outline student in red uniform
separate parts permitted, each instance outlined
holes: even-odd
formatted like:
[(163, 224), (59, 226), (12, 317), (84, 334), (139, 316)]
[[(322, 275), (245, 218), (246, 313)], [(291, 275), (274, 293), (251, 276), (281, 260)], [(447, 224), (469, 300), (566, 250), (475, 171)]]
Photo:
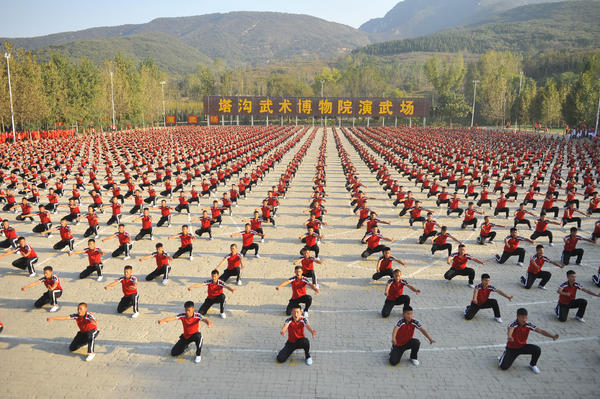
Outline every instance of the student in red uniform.
[(106, 208), (110, 208), (112, 213), (111, 216), (107, 222), (107, 225), (118, 224), (120, 223), (121, 215), (122, 217), (121, 210), (121, 203), (120, 203), (118, 198), (116, 197), (112, 197), (111, 201), (111, 205), (103, 206), (102, 209)]
[(525, 256), (525, 249), (519, 247), (519, 242), (524, 241), (528, 242), (533, 245), (536, 243), (530, 239), (524, 237), (518, 236), (517, 228), (510, 228), (510, 234), (506, 237), (504, 241), (505, 244), (502, 255), (495, 254), (495, 259), (497, 263), (502, 264), (506, 262), (510, 257), (514, 256), (518, 256), (517, 264), (522, 267)]
[(541, 270), (545, 262), (552, 264), (560, 268), (564, 268), (563, 264), (551, 260), (544, 255), (544, 249), (543, 245), (536, 245), (536, 254), (531, 257), (526, 277), (521, 276), (520, 281), (523, 286), (527, 289), (531, 288), (537, 278), (541, 278), (541, 280), (537, 288), (544, 289), (551, 277), (551, 273), (547, 271)]
[(238, 286), (242, 285), (241, 276), (241, 269), (245, 268), (243, 257), (238, 252), (238, 248), (236, 244), (230, 244), (230, 253), (224, 257), (224, 259), (216, 266), (215, 270), (217, 270), (227, 262), (227, 268), (220, 277), (221, 281), (226, 282), (231, 276), (236, 276), (236, 283)]
[(142, 239), (146, 235), (150, 235), (150, 240), (154, 240), (153, 234), (152, 217), (149, 213), (149, 208), (144, 208), (142, 216), (135, 219), (132, 221), (135, 222), (141, 220), (142, 222), (142, 227), (139, 233), (135, 237), (134, 241), (138, 241)]
[(505, 197), (504, 193), (500, 193), (500, 198), (498, 198), (496, 206), (494, 210), (494, 216), (498, 216), (499, 213), (504, 213), (507, 215), (504, 217), (508, 218), (509, 214), (509, 209), (507, 206), (507, 202), (516, 202), (513, 200), (509, 200)]
[(464, 314), (465, 320), (471, 320), (477, 313), (481, 309), (485, 309), (492, 308), (494, 313), (494, 318), (498, 323), (502, 323), (501, 316), (498, 304), (495, 299), (489, 299), (489, 295), (493, 292), (495, 292), (512, 302), (513, 296), (509, 296), (502, 291), (490, 285), (490, 275), (486, 273), (481, 275), (481, 283), (475, 286), (472, 300), (470, 305), (465, 308)]
[(566, 272), (567, 280), (560, 285), (557, 291), (559, 295), (558, 302), (554, 310), (556, 316), (559, 321), (563, 322), (567, 321), (569, 309), (577, 308), (578, 310), (576, 314), (575, 319), (582, 323), (586, 322), (583, 318), (587, 305), (587, 300), (580, 298), (576, 298), (577, 290), (581, 290), (588, 294), (596, 297), (600, 297), (600, 294), (591, 291), (583, 287), (580, 283), (576, 282), (576, 271), (570, 270)]
[(68, 247), (69, 251), (74, 251), (74, 244), (75, 240), (72, 234), (71, 228), (67, 223), (67, 219), (61, 219), (60, 226), (55, 228), (50, 229), (41, 233), (42, 235), (46, 234), (50, 234), (54, 231), (59, 231), (60, 235), (60, 241), (53, 245), (53, 249), (58, 250), (62, 250)]
[(381, 235), (377, 226), (372, 226), (371, 231), (365, 235), (361, 241), (363, 244), (367, 244), (367, 248), (361, 255), (362, 258), (366, 258), (374, 253), (382, 252), (390, 247), (379, 244), (381, 240), (392, 242), (394, 241), (394, 238), (387, 238)]
[(270, 222), (276, 228), (274, 216), (272, 215), (273, 207), (269, 205), (268, 206), (268, 201), (266, 199), (262, 201), (262, 205), (261, 208), (256, 208), (258, 209), (256, 210), (261, 209), (260, 210), (262, 214), (262, 218), (263, 222)]
[(212, 231), (211, 227), (214, 222), (212, 218), (209, 216), (208, 211), (204, 210), (201, 218), (192, 219), (190, 223), (199, 222), (201, 223), (200, 229), (195, 230), (195, 234), (201, 237), (204, 233), (208, 233), (208, 240), (212, 240)]
[(88, 211), (87, 215), (82, 215), (77, 218), (78, 222), (82, 218), (86, 218), (88, 222), (88, 227), (84, 233), (84, 239), (93, 235), (97, 239), (99, 236), (98, 231), (99, 221), (98, 217), (93, 206), (88, 206)]
[(114, 234), (101, 240), (104, 242), (115, 237), (118, 238), (119, 246), (116, 250), (111, 253), (113, 258), (119, 257), (122, 253), (126, 256), (122, 259), (127, 261), (130, 257), (132, 246), (131, 238), (129, 234), (125, 230), (124, 224), (119, 224), (118, 231)]
[(184, 191), (181, 191), (178, 199), (179, 203), (175, 208), (175, 210), (180, 214), (183, 210), (187, 210), (188, 219), (189, 221), (191, 217), (190, 214), (191, 212), (189, 206), (189, 202), (186, 196)]
[(381, 313), (383, 318), (388, 318), (394, 306), (402, 305), (406, 307), (410, 306), (410, 296), (402, 294), (405, 286), (407, 287), (417, 294), (419, 294), (420, 290), (409, 284), (407, 282), (402, 276), (400, 269), (395, 269), (393, 272), (392, 278), (387, 282), (384, 294), (386, 297)]
[(389, 356), (389, 361), (390, 365), (395, 366), (399, 363), (403, 354), (406, 350), (410, 350), (410, 360), (413, 365), (419, 366), (418, 353), (420, 346), (420, 341), (414, 338), (414, 330), (417, 329), (429, 340), (430, 344), (434, 344), (436, 342), (422, 326), (421, 323), (413, 318), (413, 308), (407, 305), (403, 310), (403, 316), (395, 325), (392, 335), (392, 347)]
[(553, 235), (551, 231), (547, 230), (547, 225), (551, 224), (560, 226), (560, 223), (552, 221), (548, 221), (545, 214), (541, 214), (539, 219), (537, 220), (535, 230), (530, 237), (531, 240), (535, 240), (539, 237), (548, 237), (550, 247), (553, 246)]
[(210, 329), (213, 324), (210, 320), (195, 312), (195, 306), (193, 301), (187, 301), (184, 305), (185, 312), (180, 314), (162, 319), (158, 321), (159, 326), (167, 322), (179, 320), (182, 322), (183, 328), (183, 334), (180, 336), (178, 341), (171, 350), (171, 356), (178, 356), (186, 350), (190, 343), (194, 342), (196, 345), (196, 352), (194, 360), (195, 364), (201, 362), (201, 351), (203, 342), (203, 338), (199, 330), (199, 325), (200, 321), (204, 322)]
[(195, 284), (189, 287), (188, 290), (191, 291), (196, 288), (206, 286), (208, 292), (207, 297), (197, 312), (204, 316), (213, 305), (217, 303), (220, 305), (220, 318), (226, 318), (226, 314), (224, 312), (224, 305), (226, 297), (223, 292), (223, 289), (227, 289), (233, 293), (237, 290), (228, 286), (223, 281), (219, 279), (219, 273), (216, 269), (211, 272), (211, 278), (201, 283)]
[(470, 225), (472, 225), (474, 231), (477, 227), (478, 220), (475, 216), (475, 214), (483, 215), (485, 213), (477, 211), (474, 207), (474, 203), (473, 202), (469, 202), (467, 208), (464, 213), (464, 218), (462, 223), (461, 224), (461, 229), (463, 229)]
[(29, 273), (29, 277), (35, 277), (35, 269), (34, 265), (38, 260), (37, 254), (30, 245), (26, 243), (25, 237), (19, 237), (17, 241), (18, 247), (14, 249), (9, 250), (3, 254), (0, 255), (0, 258), (18, 252), (21, 254), (21, 258), (18, 259), (12, 262), (12, 266), (16, 267), (22, 270), (27, 270)]
[(449, 256), (447, 262), (451, 267), (444, 275), (444, 278), (449, 281), (458, 275), (463, 276), (468, 276), (468, 285), (472, 288), (474, 288), (473, 282), (474, 284), (475, 271), (471, 268), (467, 267), (468, 260), (471, 260), (482, 265), (486, 264), (486, 261), (478, 260), (480, 259), (471, 256), (466, 253), (465, 245), (461, 243), (458, 247), (458, 252), (453, 254)]
[(578, 235), (578, 230), (575, 226), (570, 229), (570, 234), (564, 237), (564, 246), (561, 258), (561, 262), (565, 265), (568, 265), (571, 257), (575, 256), (576, 260), (575, 264), (579, 266), (585, 251), (581, 248), (576, 248), (577, 244), (579, 240), (588, 242), (593, 243), (593, 241)]
[(306, 245), (299, 251), (302, 256), (305, 251), (313, 251), (315, 254), (315, 258), (319, 261), (319, 252), (320, 250), (318, 245), (317, 245), (320, 240), (324, 238), (324, 237), (314, 232), (314, 228), (310, 225), (307, 229), (307, 233), (299, 237), (299, 240)]
[(171, 227), (171, 207), (167, 205), (167, 203), (165, 199), (161, 200), (161, 204), (158, 208), (161, 212), (161, 217), (157, 223), (157, 227), (162, 227), (166, 222), (167, 226), (167, 227)]
[(240, 252), (242, 256), (246, 256), (247, 250), (254, 250), (255, 252), (254, 256), (259, 259), (260, 255), (258, 254), (259, 246), (257, 243), (254, 243), (254, 236), (257, 235), (264, 239), (264, 234), (251, 230), (251, 227), (249, 223), (245, 223), (244, 230), (240, 232), (231, 234), (230, 237), (238, 237), (238, 236), (242, 237), (242, 248), (241, 252)]
[(53, 273), (53, 268), (50, 266), (45, 266), (43, 270), (44, 276), (37, 281), (35, 281), (21, 288), (21, 290), (25, 291), (30, 288), (39, 284), (44, 284), (46, 291), (34, 304), (34, 308), (40, 308), (47, 304), (51, 304), (52, 306), (49, 312), (55, 312), (60, 309), (57, 299), (62, 295), (62, 289), (59, 277)]
[(301, 250), (302, 257), (294, 262), (293, 265), (296, 266), (300, 265), (303, 271), (302, 276), (307, 278), (311, 278), (314, 286), (318, 288), (317, 278), (314, 269), (314, 262), (323, 266), (324, 262), (318, 258), (313, 258), (310, 254), (310, 249), (305, 247), (303, 250)]
[(562, 226), (564, 226), (569, 223), (577, 223), (577, 227), (581, 229), (581, 218), (579, 217), (574, 216), (575, 213), (578, 213), (584, 216), (589, 216), (589, 215), (576, 209), (575, 205), (574, 203), (570, 203), (568, 207), (564, 210), (564, 213), (562, 219)]
[(284, 325), (280, 333), (284, 337), (287, 331), (288, 336), (288, 340), (278, 354), (276, 360), (280, 363), (285, 362), (294, 351), (300, 349), (304, 350), (305, 354), (305, 360), (307, 365), (312, 365), (313, 362), (310, 353), (310, 342), (305, 336), (304, 331), (305, 327), (310, 331), (314, 339), (317, 333), (310, 325), (307, 318), (302, 315), (302, 311), (300, 305), (294, 305), (291, 310), (291, 316), (285, 320)]
[(393, 262), (399, 263), (405, 267), (408, 265), (403, 261), (392, 256), (391, 255), (391, 249), (387, 248), (389, 249), (384, 250), (382, 255), (377, 262), (376, 273), (373, 274), (372, 279), (377, 280), (385, 276), (393, 277)]
[(290, 315), (293, 307), (297, 306), (301, 303), (305, 304), (303, 315), (304, 317), (308, 317), (308, 311), (312, 303), (312, 297), (306, 293), (306, 285), (310, 286), (318, 295), (320, 289), (310, 282), (307, 278), (302, 276), (303, 273), (302, 266), (296, 266), (294, 270), (295, 276), (288, 279), (276, 287), (278, 291), (283, 287), (291, 283), (292, 292), (292, 296), (286, 308), (286, 315)]
[(146, 281), (150, 281), (161, 275), (163, 275), (162, 285), (166, 285), (168, 282), (168, 275), (171, 271), (171, 267), (169, 263), (173, 258), (168, 255), (164, 250), (162, 243), (157, 243), (155, 247), (156, 251), (151, 254), (141, 258), (139, 261), (142, 262), (153, 257), (154, 257), (157, 265), (156, 269), (146, 276)]
[(208, 208), (203, 208), (203, 210), (210, 211), (211, 213), (211, 218), (212, 224), (217, 224), (218, 222), (218, 227), (221, 227), (222, 221), (222, 213), (224, 209), (224, 208), (219, 206), (219, 201), (215, 200), (214, 199), (212, 207)]
[(433, 218), (433, 213), (428, 211), (423, 227), (424, 230), (422, 235), (419, 237), (418, 244), (424, 244), (428, 238), (435, 236), (438, 233), (435, 229), (436, 226), (442, 228)]
[(526, 224), (530, 230), (531, 228), (531, 222), (527, 219), (525, 217), (526, 215), (535, 216), (533, 217), (537, 216), (531, 212), (527, 211), (525, 208), (525, 204), (521, 203), (518, 210), (514, 212), (514, 223), (513, 227), (517, 227), (520, 224)]
[(133, 313), (130, 318), (135, 318), (139, 316), (139, 309), (138, 305), (139, 301), (139, 295), (137, 289), (138, 280), (136, 276), (132, 275), (132, 266), (128, 265), (124, 267), (124, 275), (117, 280), (105, 286), (104, 289), (107, 290), (121, 283), (122, 287), (123, 295), (117, 307), (117, 312), (122, 313), (130, 307), (133, 307)]
[(549, 193), (546, 197), (543, 203), (541, 212), (544, 214), (547, 214), (551, 212), (554, 213), (554, 218), (558, 217), (559, 208), (555, 206), (554, 205), (554, 200), (553, 194)]
[(66, 320), (75, 320), (78, 326), (79, 330), (68, 348), (71, 352), (75, 351), (83, 346), (87, 344), (88, 349), (86, 361), (91, 361), (95, 356), (94, 350), (95, 348), (95, 342), (99, 332), (96, 319), (88, 310), (87, 303), (78, 303), (77, 312), (68, 316), (59, 316), (46, 318), (48, 322)]
[[(43, 205), (39, 205), (39, 212), (22, 215), (24, 219), (25, 218), (33, 216), (38, 216), (41, 222), (35, 226), (32, 230), (35, 233), (41, 233), (48, 230), (52, 227), (52, 223), (51, 219), (50, 214)], [(49, 239), (52, 235), (47, 235)]]
[(431, 254), (432, 258), (434, 256), (436, 251), (438, 251), (446, 249), (448, 253), (448, 256), (450, 256), (452, 252), (452, 245), (446, 242), (448, 237), (460, 245), (462, 242), (451, 235), (447, 231), (447, 227), (442, 225), (440, 233), (436, 234), (431, 240), (432, 241)]
[(169, 240), (174, 239), (180, 239), (181, 244), (177, 251), (173, 255), (173, 260), (178, 258), (185, 253), (189, 253), (189, 260), (192, 261), (193, 259), (193, 250), (192, 241), (196, 239), (193, 234), (189, 232), (189, 225), (182, 225), (182, 232), (176, 235), (168, 237)]
[(6, 239), (0, 242), (0, 248), (5, 249), (11, 248), (16, 249), (18, 248), (18, 238), (15, 228), (11, 227), (8, 219), (4, 219), (2, 222), (2, 231)]
[(94, 239), (88, 239), (88, 248), (78, 251), (73, 251), (68, 253), (69, 256), (74, 255), (87, 253), (89, 265), (80, 273), (79, 278), (82, 279), (87, 277), (94, 272), (98, 273), (97, 274), (97, 281), (102, 281), (103, 279), (102, 271), (103, 267), (102, 258), (105, 254), (100, 248), (96, 248), (96, 244)]
[(480, 228), (480, 233), (476, 241), (481, 245), (485, 245), (485, 240), (489, 238), (488, 242), (492, 244), (494, 237), (495, 239), (497, 232), (490, 230), (494, 227), (500, 227), (504, 228), (505, 226), (493, 223), (490, 222), (489, 216), (485, 216), (482, 224)]
[(531, 360), (529, 366), (534, 373), (539, 374), (541, 370), (536, 366), (541, 353), (541, 348), (536, 345), (526, 343), (531, 330), (552, 339), (555, 341), (559, 338), (558, 334), (553, 335), (546, 331), (537, 327), (528, 321), (528, 311), (524, 308), (518, 308), (516, 320), (509, 324), (507, 330), (507, 336), (508, 338), (505, 350), (502, 355), (498, 358), (500, 369), (505, 370), (509, 369), (518, 356), (523, 355), (531, 355)]

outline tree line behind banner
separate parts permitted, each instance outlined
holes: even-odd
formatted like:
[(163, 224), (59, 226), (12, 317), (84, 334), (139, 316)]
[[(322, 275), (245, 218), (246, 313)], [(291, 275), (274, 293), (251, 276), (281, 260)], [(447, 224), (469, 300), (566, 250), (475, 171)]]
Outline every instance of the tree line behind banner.
[(301, 117), (429, 117), (431, 106), (430, 98), (370, 98), (290, 97), (261, 97), (239, 96), (209, 96), (204, 98), (204, 110), (209, 115), (222, 115), (263, 116), (278, 117), (282, 116)]

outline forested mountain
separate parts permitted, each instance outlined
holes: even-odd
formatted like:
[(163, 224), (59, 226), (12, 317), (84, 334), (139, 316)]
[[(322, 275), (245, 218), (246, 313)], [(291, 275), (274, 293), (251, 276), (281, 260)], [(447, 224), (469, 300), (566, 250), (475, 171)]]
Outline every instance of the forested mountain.
[(525, 54), (529, 54), (551, 49), (580, 48), (600, 48), (600, 0), (580, 0), (522, 6), (498, 14), (478, 23), (462, 27), (450, 29), (426, 36), (410, 39), (383, 42), (356, 49), (355, 53), (385, 56), (409, 52), (429, 51), (436, 52), (452, 52), (465, 51), (479, 54), (491, 50), (504, 51), (508, 50)]
[(562, 0), (402, 0), (383, 17), (370, 20), (363, 24), (359, 29), (366, 32), (379, 34), (389, 40), (394, 39), (403, 39), (426, 35), (445, 29), (479, 21), (489, 18), (497, 13), (528, 4), (548, 3)]
[(4, 38), (15, 46), (33, 50), (44, 59), (54, 50), (75, 59), (85, 56), (95, 61), (105, 59), (119, 51), (139, 59), (151, 57), (163, 68), (175, 72), (183, 73), (189, 71), (199, 60), (220, 58), (230, 65), (260, 63), (298, 59), (333, 58), (348, 52), (354, 48), (372, 43), (369, 34), (348, 26), (305, 15), (267, 12), (232, 12), (225, 14), (212, 14), (197, 16), (173, 18), (159, 18), (145, 24), (93, 28), (80, 31), (60, 33), (35, 38)]

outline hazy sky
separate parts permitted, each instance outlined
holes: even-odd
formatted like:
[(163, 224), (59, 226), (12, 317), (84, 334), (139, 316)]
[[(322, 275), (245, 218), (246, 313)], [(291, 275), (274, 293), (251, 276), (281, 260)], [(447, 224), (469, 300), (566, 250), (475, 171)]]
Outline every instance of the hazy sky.
[(1, 5), (2, 21), (0, 25), (0, 37), (29, 37), (59, 32), (77, 30), (99, 26), (109, 26), (133, 23), (144, 23), (158, 17), (190, 16), (211, 13), (237, 11), (272, 11), (307, 14), (356, 27), (372, 18), (381, 17), (395, 5), (399, 0), (274, 0), (256, 0), (252, 1), (230, 0), (100, 0), (93, 1), (87, 0), (10, 0)]

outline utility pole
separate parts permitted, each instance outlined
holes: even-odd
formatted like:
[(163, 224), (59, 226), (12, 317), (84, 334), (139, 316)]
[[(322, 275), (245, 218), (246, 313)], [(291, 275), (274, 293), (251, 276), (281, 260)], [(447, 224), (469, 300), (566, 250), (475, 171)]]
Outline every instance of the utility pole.
[(165, 103), (164, 90), (164, 86), (166, 83), (166, 81), (162, 81), (160, 82), (161, 86), (162, 96), (163, 116), (163, 127), (166, 127), (166, 120)]
[(595, 134), (597, 137), (598, 132), (598, 128), (600, 116), (600, 92), (599, 95), (598, 107), (596, 121), (595, 130)]
[(474, 123), (475, 102), (476, 95), (476, 92), (477, 84), (481, 81), (477, 80), (473, 80), (474, 86), (473, 102), (472, 111), (471, 127), (473, 127)]
[[(521, 96), (522, 84), (523, 76), (524, 74), (522, 70), (520, 73), (519, 93), (519, 101), (520, 101), (519, 105), (523, 104), (522, 103), (522, 101), (520, 97)], [(518, 115), (521, 109), (520, 110), (520, 106), (519, 109), (517, 112), (515, 124), (515, 129), (518, 130)]]
[(115, 116), (114, 97), (113, 76), (113, 73), (114, 72), (110, 71), (110, 76), (111, 90), (111, 94), (112, 114), (112, 121), (113, 129), (117, 130), (116, 129), (115, 120)]
[(11, 54), (5, 51), (4, 55), (6, 59), (7, 65), (8, 84), (9, 90), (10, 107), (11, 111), (11, 120), (12, 128), (13, 142), (16, 142), (16, 137), (14, 120), (14, 116), (13, 103), (12, 96), (11, 79), (9, 61)]

